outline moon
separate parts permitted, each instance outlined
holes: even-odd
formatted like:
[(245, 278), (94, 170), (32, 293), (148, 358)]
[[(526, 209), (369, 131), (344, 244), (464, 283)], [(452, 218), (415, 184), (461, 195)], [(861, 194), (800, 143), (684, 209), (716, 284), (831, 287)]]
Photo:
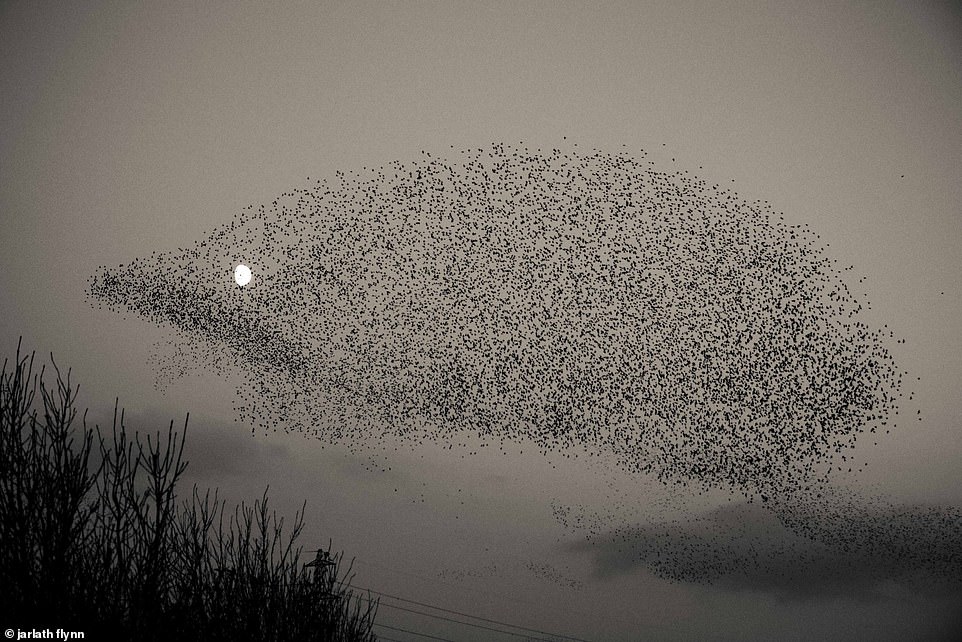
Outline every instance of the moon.
[(237, 284), (242, 287), (247, 285), (251, 281), (252, 275), (251, 269), (246, 265), (240, 264), (236, 266), (234, 273), (234, 278)]

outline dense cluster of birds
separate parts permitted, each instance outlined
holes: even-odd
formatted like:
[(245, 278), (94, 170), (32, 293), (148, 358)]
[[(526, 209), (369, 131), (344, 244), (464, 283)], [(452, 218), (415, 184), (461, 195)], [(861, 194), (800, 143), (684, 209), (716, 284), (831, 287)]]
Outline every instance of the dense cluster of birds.
[[(423, 152), (419, 158), (320, 179), (262, 206), (250, 206), (195, 245), (100, 269), (90, 280), (88, 293), (95, 305), (131, 312), (174, 329), (184, 342), (155, 365), (168, 379), (202, 365), (226, 374), (240, 372), (238, 418), (258, 428), (300, 433), (376, 454), (405, 441), (464, 448), (468, 435), (502, 447), (514, 440), (548, 451), (598, 453), (632, 474), (652, 476), (672, 486), (737, 490), (773, 519), (731, 518), (731, 508), (694, 519), (612, 527), (612, 514), (555, 505), (557, 520), (603, 543), (619, 542), (661, 576), (695, 582), (747, 574), (761, 581), (796, 565), (844, 574), (847, 563), (891, 557), (907, 560), (893, 572), (944, 567), (959, 573), (959, 512), (898, 509), (881, 503), (850, 503), (822, 496), (833, 473), (859, 473), (851, 451), (859, 437), (891, 431), (907, 390), (888, 345), (893, 333), (862, 321), (867, 304), (851, 293), (844, 273), (818, 235), (774, 212), (767, 201), (746, 201), (732, 191), (683, 171), (661, 172), (641, 154), (493, 146), (451, 152), (449, 159)], [(250, 266), (254, 279), (241, 288), (231, 278), (238, 263)], [(528, 569), (554, 581), (577, 583), (545, 567)], [(948, 538), (948, 547), (931, 542), (933, 532)]]
[[(891, 333), (858, 320), (863, 304), (851, 292), (818, 236), (802, 225), (789, 225), (763, 201), (747, 202), (731, 191), (681, 171), (659, 172), (652, 162), (626, 152), (538, 150), (495, 144), (485, 149), (462, 150), (443, 160), (423, 151), (419, 159), (337, 175), (283, 194), (268, 205), (247, 208), (196, 245), (99, 270), (90, 280), (89, 293), (96, 301), (173, 327), (197, 346), (179, 354), (185, 368), (202, 358), (241, 367), (248, 377), (237, 410), (244, 421), (376, 450), (386, 435), (453, 446), (462, 434), (478, 434), (501, 443), (520, 437), (547, 451), (565, 452), (574, 445), (613, 454), (624, 468), (708, 487), (737, 488), (768, 495), (826, 478), (836, 454), (850, 450), (860, 433), (891, 429), (904, 379), (885, 344)], [(250, 265), (254, 280), (241, 288), (231, 278), (236, 264)]]
[(849, 559), (860, 561), (865, 568), (880, 570), (897, 579), (922, 580), (924, 584), (936, 580), (936, 585), (947, 583), (957, 590), (962, 587), (962, 510), (958, 506), (896, 502), (878, 493), (857, 492), (843, 486), (819, 486), (816, 490), (778, 497), (771, 505), (771, 510), (785, 528), (806, 540), (816, 542)]
[(619, 525), (600, 533), (587, 533), (581, 547), (594, 552), (600, 573), (618, 573), (639, 565), (670, 581), (720, 584), (754, 591), (765, 590), (783, 594), (806, 595), (880, 593), (886, 586), (903, 585), (914, 591), (958, 591), (962, 586), (962, 510), (948, 506), (899, 504), (880, 496), (858, 494), (838, 486), (788, 497), (769, 504), (737, 502), (687, 517), (638, 525)]

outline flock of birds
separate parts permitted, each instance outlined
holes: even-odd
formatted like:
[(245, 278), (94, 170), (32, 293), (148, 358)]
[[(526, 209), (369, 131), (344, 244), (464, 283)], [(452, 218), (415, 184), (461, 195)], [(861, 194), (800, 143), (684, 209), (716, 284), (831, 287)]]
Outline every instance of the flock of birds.
[[(283, 194), (268, 205), (250, 206), (195, 245), (101, 269), (90, 279), (89, 294), (98, 305), (136, 313), (152, 322), (173, 327), (189, 344), (161, 365), (173, 374), (202, 362), (245, 374), (237, 407), (239, 418), (259, 428), (302, 433), (371, 453), (430, 441), (452, 448), (479, 434), (491, 447), (517, 441), (564, 454), (579, 449), (611, 456), (624, 470), (702, 489), (732, 489), (767, 502), (826, 484), (833, 472), (860, 469), (851, 452), (858, 438), (890, 431), (903, 400), (904, 377), (886, 344), (892, 333), (859, 320), (865, 305), (846, 287), (845, 273), (807, 226), (787, 224), (766, 201), (747, 202), (733, 192), (683, 171), (661, 172), (642, 154), (545, 150), (494, 144), (487, 148), (452, 151), (449, 159), (422, 152), (419, 159), (337, 174)], [(251, 267), (252, 281), (240, 288), (231, 277), (238, 263)]]
[(958, 592), (962, 585), (962, 510), (950, 506), (897, 504), (882, 496), (861, 493), (842, 486), (821, 487), (818, 492), (783, 496), (768, 503), (733, 502), (697, 514), (637, 523), (620, 520), (599, 521), (584, 512), (556, 506), (556, 518), (572, 532), (584, 533), (584, 540), (572, 548), (593, 553), (598, 573), (611, 576), (641, 565), (667, 581), (712, 584), (790, 596), (861, 595), (874, 593), (880, 596), (895, 586), (909, 587), (914, 592)]

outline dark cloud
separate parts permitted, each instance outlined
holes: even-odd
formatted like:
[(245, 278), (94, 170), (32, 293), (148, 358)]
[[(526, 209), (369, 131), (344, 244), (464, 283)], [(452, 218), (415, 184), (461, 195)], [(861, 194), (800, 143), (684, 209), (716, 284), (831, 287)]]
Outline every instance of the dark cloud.
[(761, 504), (741, 502), (713, 510), (690, 520), (676, 520), (610, 531), (573, 548), (593, 553), (595, 574), (603, 578), (644, 568), (661, 577), (676, 581), (710, 584), (737, 590), (761, 591), (794, 600), (835, 595), (881, 597), (892, 591), (908, 589), (925, 593), (962, 592), (962, 519), (958, 510), (927, 506), (866, 506), (846, 512), (812, 511), (812, 505), (780, 506), (773, 511)]
[[(290, 463), (291, 459), (288, 449), (280, 444), (252, 437), (250, 429), (241, 424), (204, 416), (191, 415), (187, 424), (187, 432), (183, 455), (188, 464), (186, 474), (193, 480), (215, 484), (241, 476), (263, 478)], [(138, 432), (142, 439), (159, 431), (164, 439), (172, 420), (174, 430), (181, 435), (184, 431), (186, 412), (166, 412), (155, 408), (140, 412), (125, 410), (123, 416), (126, 435), (131, 439)], [(89, 423), (99, 425), (105, 438), (109, 441), (112, 418), (108, 416), (91, 415)]]
[(263, 439), (253, 438), (249, 431), (239, 424), (222, 423), (204, 419), (192, 423), (184, 453), (188, 460), (191, 473), (199, 478), (210, 479), (221, 477), (244, 476), (260, 476), (284, 468), (290, 461), (289, 450), (280, 444), (267, 442)]

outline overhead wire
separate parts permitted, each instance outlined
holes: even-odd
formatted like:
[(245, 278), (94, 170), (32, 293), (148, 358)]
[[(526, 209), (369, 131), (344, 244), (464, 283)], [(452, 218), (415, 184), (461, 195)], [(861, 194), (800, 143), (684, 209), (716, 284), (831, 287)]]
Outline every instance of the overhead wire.
[(411, 634), (430, 639), (438, 640), (444, 642), (454, 642), (456, 641), (445, 638), (401, 628), (378, 623), (374, 623), (374, 626), (387, 629)]
[[(531, 636), (527, 634), (518, 633), (511, 631), (507, 631), (470, 622), (467, 622), (430, 613), (378, 601), (378, 607), (382, 606), (445, 621), (485, 630), (504, 634), (531, 640)], [(363, 597), (358, 597), (357, 599), (374, 603), (374, 601)], [(555, 642), (547, 638), (538, 637), (543, 642)], [(515, 626), (506, 623), (505, 626)]]
[[(369, 566), (412, 577), (434, 584), (439, 584), (460, 590), (467, 590), (494, 597), (498, 599), (525, 604), (540, 608), (545, 608), (544, 604), (516, 597), (510, 597), (475, 587), (458, 585), (435, 578), (431, 578), (408, 571), (397, 569), (378, 563), (358, 559), (356, 562), (364, 566)], [(639, 626), (639, 622), (615, 615), (609, 615), (606, 619), (615, 620), (623, 624), (634, 626)], [(576, 609), (565, 608), (563, 612), (583, 615), (587, 617), (597, 618), (599, 615)], [(560, 612), (560, 608), (555, 610)]]
[[(557, 634), (538, 629), (531, 628), (488, 618), (450, 609), (427, 603), (409, 599), (375, 590), (367, 587), (363, 587), (352, 584), (348, 584), (349, 587), (382, 596), (455, 615), (474, 619), (485, 622), (513, 628), (531, 633), (578, 642), (590, 642), (586, 639), (561, 634)], [(517, 635), (509, 632), (499, 631), (499, 632)], [(469, 623), (460, 622), (466, 624), (471, 624)]]

